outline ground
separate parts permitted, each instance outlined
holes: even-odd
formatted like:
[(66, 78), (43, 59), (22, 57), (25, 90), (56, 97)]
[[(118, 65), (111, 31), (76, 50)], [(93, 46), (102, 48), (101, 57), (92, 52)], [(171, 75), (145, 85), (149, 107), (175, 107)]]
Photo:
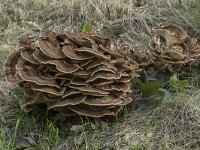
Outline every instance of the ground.
[(163, 100), (159, 100), (152, 98), (135, 98), (133, 95), (133, 102), (124, 108), (122, 112), (116, 117), (105, 117), (100, 120), (81, 116), (66, 118), (60, 118), (46, 111), (43, 106), (32, 112), (27, 114), (20, 109), (19, 100), (23, 97), (21, 92), (16, 85), (7, 82), (4, 77), (3, 72), (4, 63), (8, 55), (17, 48), (18, 38), (25, 35), (32, 35), (36, 33), (41, 29), (59, 29), (73, 31), (81, 31), (81, 26), (85, 23), (92, 23), (92, 32), (94, 32), (108, 35), (115, 39), (119, 47), (123, 45), (133, 45), (139, 49), (148, 50), (148, 42), (151, 36), (151, 28), (163, 22), (172, 22), (182, 26), (187, 31), (190, 36), (200, 39), (200, 0), (194, 0), (125, 0), (65, 0), (5, 0), (0, 3), (0, 80), (0, 149), (5, 150), (23, 149), (30, 150), (46, 150), (50, 149), (61, 150), (73, 149), (100, 150), (126, 150), (130, 149), (137, 150), (143, 149), (176, 150), (200, 149), (200, 93), (199, 86), (200, 76), (198, 72), (191, 71), (188, 81), (190, 82), (190, 92), (174, 94)]

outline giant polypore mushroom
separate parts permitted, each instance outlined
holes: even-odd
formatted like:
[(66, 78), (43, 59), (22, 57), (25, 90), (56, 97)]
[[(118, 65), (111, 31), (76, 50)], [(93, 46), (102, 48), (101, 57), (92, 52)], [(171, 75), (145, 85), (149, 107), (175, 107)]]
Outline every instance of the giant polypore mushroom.
[(107, 115), (116, 115), (122, 108), (125, 105), (132, 101), (131, 94), (131, 87), (130, 80), (138, 75), (135, 71), (136, 66), (125, 59), (117, 50), (116, 45), (111, 39), (106, 36), (80, 32), (78, 33), (64, 32), (43, 31), (38, 39), (31, 39), (25, 38), (20, 40), (19, 48), (9, 56), (5, 66), (5, 71), (6, 79), (11, 82), (17, 82), (24, 93), (24, 99), (20, 101), (21, 108), (27, 111), (31, 110), (36, 103), (43, 103), (47, 105), (48, 109), (53, 109), (59, 112), (65, 116), (71, 116), (79, 114), (94, 117), (101, 117)]

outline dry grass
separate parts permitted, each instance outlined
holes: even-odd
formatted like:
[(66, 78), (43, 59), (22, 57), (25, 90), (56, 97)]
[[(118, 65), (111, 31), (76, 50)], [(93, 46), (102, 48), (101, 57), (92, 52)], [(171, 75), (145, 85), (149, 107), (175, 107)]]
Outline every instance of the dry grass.
[[(126, 149), (131, 149), (135, 150), (144, 149), (159, 149), (163, 150), (168, 149), (181, 149), (199, 149), (200, 145), (200, 96), (197, 88), (192, 95), (182, 94), (171, 96), (167, 101), (143, 100), (135, 100), (130, 106), (126, 107), (122, 113), (115, 118), (104, 118), (100, 121), (80, 116), (59, 121), (55, 121), (56, 116), (47, 113), (45, 107), (42, 106), (30, 114), (23, 113), (20, 109), (18, 101), (22, 96), (20, 91), (14, 86), (5, 81), (3, 74), (3, 65), (9, 53), (15, 50), (17, 46), (18, 37), (29, 34), (36, 34), (39, 29), (60, 29), (74, 31), (80, 31), (83, 23), (95, 23), (91, 31), (109, 35), (115, 39), (119, 46), (126, 44), (136, 46), (141, 49), (148, 49), (148, 41), (151, 35), (151, 27), (155, 26), (163, 22), (173, 22), (182, 26), (187, 30), (189, 34), (200, 39), (200, 1), (196, 0), (116, 0), (69, 0), (65, 1), (61, 0), (5, 0), (0, 3), (0, 89), (0, 149), (6, 150), (14, 149), (15, 146), (30, 149), (57, 149), (61, 150), (70, 149)], [(198, 85), (200, 76), (192, 80)], [(16, 126), (17, 119), (19, 124)]]

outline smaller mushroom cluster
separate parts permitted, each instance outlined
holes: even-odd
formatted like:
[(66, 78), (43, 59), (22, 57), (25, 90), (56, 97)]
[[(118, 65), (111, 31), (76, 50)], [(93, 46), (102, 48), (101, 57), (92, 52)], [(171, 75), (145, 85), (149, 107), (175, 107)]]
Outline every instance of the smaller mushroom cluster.
[(135, 71), (136, 65), (132, 64), (124, 58), (124, 56), (119, 53), (114, 42), (109, 38), (105, 36), (79, 32), (80, 33), (46, 31), (41, 33), (40, 37), (37, 39), (30, 39), (26, 38), (20, 40), (19, 49), (11, 54), (8, 59), (5, 68), (5, 74), (8, 81), (13, 82), (18, 82), (24, 93), (24, 99), (20, 101), (21, 108), (27, 111), (31, 110), (36, 103), (45, 103), (48, 107), (48, 109), (53, 109), (66, 116), (71, 116), (79, 114), (94, 117), (101, 117), (107, 115), (116, 115), (122, 108), (125, 105), (132, 101), (131, 93), (132, 93), (130, 80), (138, 75)]
[(179, 69), (184, 65), (191, 63), (193, 63), (197, 60), (200, 55), (200, 47), (197, 43), (197, 39), (189, 37), (189, 36), (181, 27), (174, 24), (164, 24), (166, 25), (162, 25), (159, 27), (155, 27), (151, 29), (154, 34), (153, 38), (152, 38), (149, 43), (151, 50), (152, 48), (151, 55), (151, 60), (157, 67), (161, 68), (166, 69), (171, 72), (177, 69)]

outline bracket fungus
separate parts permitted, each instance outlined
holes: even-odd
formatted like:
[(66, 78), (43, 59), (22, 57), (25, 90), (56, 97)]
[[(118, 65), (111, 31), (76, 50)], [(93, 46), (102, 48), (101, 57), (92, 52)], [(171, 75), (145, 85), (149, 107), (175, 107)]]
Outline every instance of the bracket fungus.
[(184, 29), (177, 25), (173, 24), (164, 24), (159, 27), (156, 27), (152, 28), (152, 33), (153, 31), (154, 35), (150, 41), (149, 44), (150, 48), (152, 49), (151, 54), (152, 54), (151, 59), (152, 63), (158, 66), (158, 67), (162, 67), (167, 70), (171, 72), (176, 69), (181, 69), (182, 66), (187, 64), (191, 64), (195, 62), (198, 58), (200, 55), (200, 45), (197, 44), (197, 40), (196, 38), (192, 38), (188, 35)]
[(19, 48), (9, 56), (5, 66), (5, 71), (6, 79), (11, 82), (18, 82), (19, 86), (24, 91), (24, 99), (20, 101), (21, 108), (29, 112), (38, 103), (45, 103), (49, 109), (53, 109), (59, 112), (65, 116), (71, 116), (79, 114), (94, 117), (101, 117), (107, 115), (116, 115), (121, 110), (123, 106), (131, 102), (131, 86), (130, 81), (133, 77), (137, 77), (139, 76), (135, 70), (138, 67), (126, 60), (123, 55), (118, 52), (116, 45), (109, 37), (81, 32), (77, 33), (49, 31), (43, 31), (38, 39), (31, 39), (25, 38), (20, 40)]

